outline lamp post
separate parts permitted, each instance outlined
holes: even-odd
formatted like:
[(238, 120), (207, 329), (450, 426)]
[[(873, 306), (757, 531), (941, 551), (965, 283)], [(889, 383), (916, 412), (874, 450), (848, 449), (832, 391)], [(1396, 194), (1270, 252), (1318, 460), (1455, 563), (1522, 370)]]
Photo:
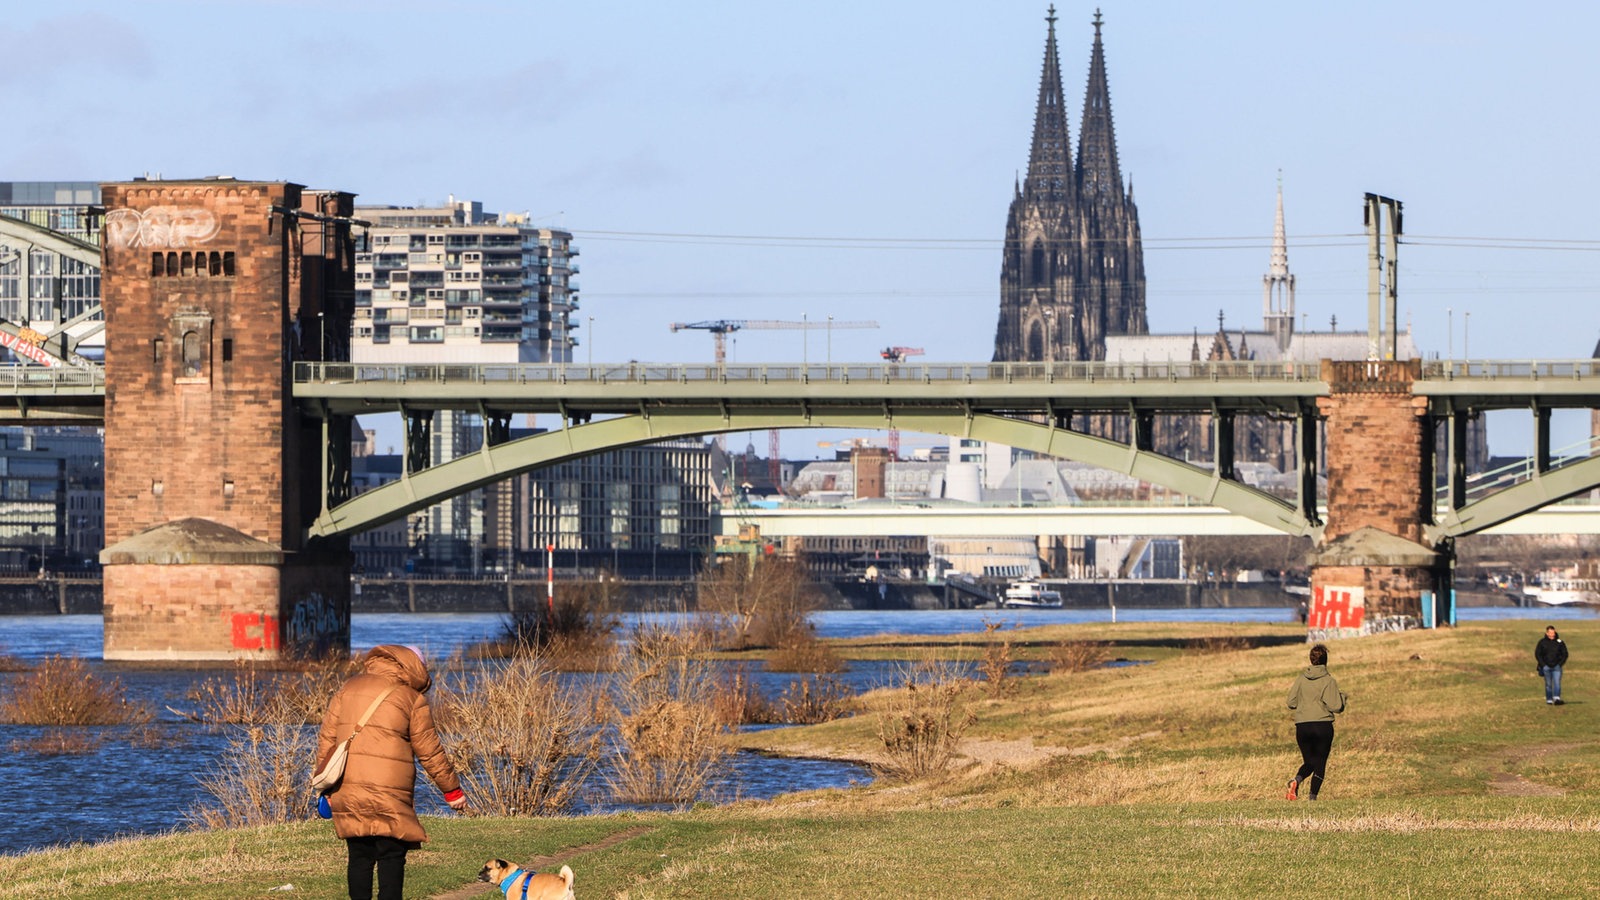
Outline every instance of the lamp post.
[(1463, 355), (1464, 359), (1470, 359), (1470, 311), (1464, 312), (1463, 349)]
[(1054, 363), (1053, 323), (1055, 314), (1054, 308), (1044, 308), (1042, 312), (1046, 325), (1046, 331), (1045, 362)]
[(827, 325), (826, 362), (831, 368), (831, 330), (834, 316), (830, 313), (827, 318)]
[(802, 313), (802, 358), (803, 366), (808, 366), (808, 332), (807, 313)]
[(593, 316), (586, 316), (589, 333), (586, 338), (588, 347), (587, 364), (592, 369), (594, 335), (592, 326), (593, 320)]
[(1447, 357), (1453, 360), (1453, 307), (1447, 307)]

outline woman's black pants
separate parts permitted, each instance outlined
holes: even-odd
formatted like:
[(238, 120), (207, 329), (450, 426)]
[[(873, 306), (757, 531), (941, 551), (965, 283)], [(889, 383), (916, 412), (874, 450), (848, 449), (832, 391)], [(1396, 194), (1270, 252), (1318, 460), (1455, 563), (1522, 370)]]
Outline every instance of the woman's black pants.
[(389, 837), (358, 837), (347, 839), (349, 854), (347, 873), (348, 890), (352, 900), (371, 900), (376, 865), (378, 889), (377, 900), (401, 900), (403, 893), (404, 870), (409, 843)]
[(1308, 785), (1310, 798), (1316, 798), (1325, 776), (1326, 766), (1334, 738), (1334, 729), (1332, 721), (1300, 723), (1296, 724), (1296, 739), (1303, 758), (1303, 763), (1296, 775), (1296, 781)]

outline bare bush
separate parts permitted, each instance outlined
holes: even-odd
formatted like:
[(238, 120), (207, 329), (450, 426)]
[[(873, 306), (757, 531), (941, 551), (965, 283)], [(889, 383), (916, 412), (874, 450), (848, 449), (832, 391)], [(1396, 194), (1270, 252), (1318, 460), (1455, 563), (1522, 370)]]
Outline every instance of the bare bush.
[(190, 818), (208, 828), (233, 828), (294, 821), (311, 817), (310, 797), (305, 780), (316, 748), (317, 728), (307, 724), (303, 709), (281, 695), (267, 700), (251, 714), (246, 724), (228, 725), (228, 749), (209, 772), (199, 776), (197, 781), (214, 802), (191, 809)]
[(1105, 643), (1096, 641), (1064, 641), (1051, 646), (1048, 652), (1048, 663), (1052, 672), (1082, 672), (1101, 667), (1109, 654), (1109, 648)]
[(503, 634), (499, 640), (474, 647), (470, 655), (483, 658), (512, 657), (531, 653), (538, 656), (550, 668), (568, 671), (604, 671), (612, 666), (615, 649), (614, 634), (619, 626), (616, 581), (600, 581), (568, 585), (550, 602), (537, 604), (532, 608), (510, 614), (503, 624)]
[(784, 722), (783, 710), (768, 697), (750, 677), (745, 667), (741, 665), (724, 669), (719, 674), (711, 700), (716, 720), (727, 729), (746, 724), (780, 724)]
[(830, 721), (852, 715), (856, 707), (855, 696), (849, 687), (835, 679), (823, 677), (815, 679), (795, 679), (784, 691), (779, 699), (781, 707), (781, 721), (787, 724), (814, 724)]
[(1240, 636), (1210, 636), (1191, 639), (1186, 642), (1185, 646), (1187, 650), (1203, 653), (1215, 653), (1236, 651), (1250, 649), (1252, 645), (1248, 639)]
[(742, 558), (728, 557), (703, 572), (697, 585), (698, 607), (726, 622), (725, 645), (734, 649), (781, 647), (803, 635), (812, 634), (807, 615), (821, 606), (821, 596), (802, 564), (795, 560), (767, 559), (748, 563)]
[(983, 677), (989, 694), (994, 697), (1000, 697), (1010, 692), (1015, 687), (1010, 671), (1014, 656), (1013, 646), (1009, 638), (997, 635), (1000, 630), (1005, 627), (1003, 623), (985, 619), (984, 623), (987, 640), (984, 646), (983, 655), (977, 668)]
[(196, 706), (191, 710), (171, 710), (188, 719), (210, 725), (263, 723), (276, 716), (298, 712), (303, 722), (310, 724), (320, 723), (332, 698), (341, 686), (357, 669), (357, 663), (346, 658), (328, 658), (298, 666), (289, 671), (273, 670), (249, 660), (236, 661), (231, 675), (208, 677), (190, 690), (185, 697)]
[(42, 756), (81, 755), (97, 751), (102, 744), (101, 735), (94, 733), (86, 733), (81, 730), (53, 729), (30, 738), (14, 740), (7, 746), (11, 753), (29, 753)]
[(586, 792), (600, 759), (600, 734), (592, 724), (596, 717), (593, 696), (560, 684), (551, 667), (531, 652), (520, 652), (507, 659), (489, 662), (476, 671), (453, 666), (436, 686), (435, 723), (452, 762), (473, 805), (481, 812), (502, 816), (550, 816), (570, 811)]
[(720, 739), (721, 726), (713, 699), (718, 689), (714, 669), (704, 657), (706, 647), (690, 632), (677, 632), (661, 628), (644, 628), (636, 632), (629, 648), (620, 661), (611, 699), (610, 717), (615, 733), (605, 777), (615, 798), (624, 802), (686, 804), (700, 798), (708, 787), (718, 764), (730, 752)]
[(829, 645), (817, 638), (808, 625), (805, 629), (797, 629), (786, 635), (781, 644), (767, 657), (766, 668), (772, 672), (834, 673), (842, 671), (847, 668), (845, 661), (838, 656)]
[(893, 779), (911, 779), (944, 772), (951, 764), (962, 736), (976, 719), (964, 700), (966, 682), (952, 676), (947, 668), (931, 661), (903, 671), (901, 687), (890, 689), (886, 702), (878, 711), (877, 733), (886, 755), (874, 767), (879, 775)]
[(0, 695), (0, 723), (41, 726), (110, 725), (136, 725), (150, 722), (153, 717), (150, 711), (131, 704), (120, 681), (116, 678), (104, 679), (95, 676), (80, 658), (53, 656), (45, 659), (33, 671), (13, 679), (4, 695)]

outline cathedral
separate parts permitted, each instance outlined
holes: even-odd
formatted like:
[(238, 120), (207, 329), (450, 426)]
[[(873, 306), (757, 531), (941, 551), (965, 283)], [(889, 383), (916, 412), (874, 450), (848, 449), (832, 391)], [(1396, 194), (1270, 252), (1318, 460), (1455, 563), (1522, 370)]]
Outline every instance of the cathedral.
[(1001, 300), (994, 361), (1064, 361), (1104, 359), (1107, 336), (1146, 334), (1145, 280), (1139, 222), (1131, 185), (1125, 186), (1119, 168), (1099, 15), (1095, 12), (1093, 45), (1075, 160), (1062, 86), (1055, 28), (1054, 6), (1047, 17), (1048, 31), (1027, 175), (1016, 184), (1008, 215), (1001, 278)]
[[(1048, 26), (1027, 174), (1015, 186), (1008, 213), (1000, 281), (1000, 304), (993, 359), (997, 362), (1050, 362), (1313, 361), (1367, 359), (1371, 351), (1367, 331), (1359, 325), (1341, 331), (1332, 316), (1325, 331), (1296, 326), (1295, 279), (1290, 271), (1280, 180), (1268, 270), (1262, 279), (1262, 321), (1258, 327), (1230, 327), (1219, 311), (1214, 333), (1209, 324), (1170, 334), (1149, 334), (1141, 232), (1131, 184), (1124, 184), (1118, 160), (1100, 16), (1096, 11), (1088, 78), (1074, 156), (1061, 81), (1054, 6), (1046, 18)], [(1234, 422), (1235, 462), (1268, 464), (1282, 474), (1295, 471), (1297, 446), (1293, 423), (1240, 415)], [(1153, 423), (1153, 450), (1203, 464), (1213, 459), (1215, 438), (1208, 415), (1159, 416)], [(1110, 439), (1128, 440), (1128, 424), (1123, 416), (1080, 416), (1071, 426)], [(1475, 420), (1468, 435), (1469, 468), (1479, 471), (1488, 459), (1482, 420)], [(1408, 327), (1394, 338), (1398, 359), (1417, 358), (1420, 354)]]

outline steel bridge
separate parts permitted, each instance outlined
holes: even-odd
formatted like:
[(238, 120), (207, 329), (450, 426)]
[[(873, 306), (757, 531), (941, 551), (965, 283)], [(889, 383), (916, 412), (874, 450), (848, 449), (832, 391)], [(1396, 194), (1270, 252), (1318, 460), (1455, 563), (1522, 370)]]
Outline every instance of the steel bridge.
[[(477, 452), (434, 467), (426, 464), (426, 432), (408, 426), (405, 474), (395, 482), (336, 503), (328, 501), (310, 531), (312, 537), (358, 532), (506, 477), (572, 458), (675, 437), (779, 428), (896, 429), (978, 439), (1096, 465), (1171, 489), (1274, 532), (1320, 538), (1321, 517), (1316, 506), (1317, 400), (1330, 391), (1314, 363), (1186, 362), (1176, 363), (1009, 363), (680, 365), (676, 364), (507, 365), (296, 363), (293, 396), (302, 410), (335, 431), (348, 416), (390, 413), (416, 423), (443, 409), (475, 411), (484, 417), (486, 442)], [(1484, 531), (1569, 496), (1600, 486), (1600, 457), (1559, 458), (1550, 454), (1549, 412), (1557, 408), (1600, 408), (1600, 360), (1427, 362), (1414, 389), (1432, 418), (1456, 436), (1469, 417), (1490, 409), (1531, 410), (1537, 451), (1514, 484), (1484, 496), (1471, 492), (1464, 464), (1449, 459), (1444, 501), (1426, 533), (1434, 540)], [(1298, 497), (1286, 500), (1233, 479), (1230, 462), (1197, 464), (1160, 455), (1149, 448), (1155, 416), (1208, 413), (1221, 434), (1237, 416), (1270, 416), (1295, 420), (1303, 437)], [(97, 424), (103, 416), (104, 374), (99, 366), (62, 367), (0, 366), (0, 422), (11, 424)], [(1077, 415), (1122, 415), (1130, 435), (1126, 443), (1093, 436), (1067, 427)], [(503, 438), (512, 414), (556, 414), (560, 427), (512, 442)]]

